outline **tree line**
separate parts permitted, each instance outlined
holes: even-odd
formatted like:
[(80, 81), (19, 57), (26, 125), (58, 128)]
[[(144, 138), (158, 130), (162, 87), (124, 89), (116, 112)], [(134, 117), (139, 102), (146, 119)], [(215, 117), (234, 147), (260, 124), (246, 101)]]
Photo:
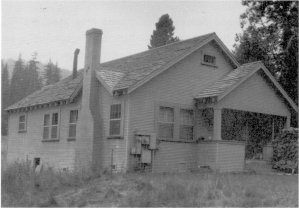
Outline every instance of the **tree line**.
[(51, 60), (47, 64), (41, 74), (40, 73), (41, 69), (39, 69), (40, 64), (37, 59), (37, 55), (38, 54), (34, 53), (31, 59), (27, 63), (22, 59), (20, 55), (18, 59), (15, 63), (11, 77), (11, 79), (9, 75), (8, 65), (4, 63), (4, 60), (1, 60), (1, 85), (2, 89), (1, 94), (2, 98), (1, 109), (2, 113), (1, 120), (1, 125), (2, 135), (6, 135), (8, 126), (8, 116), (4, 109), (9, 106), (17, 102), (27, 96), (40, 89), (44, 86), (56, 83), (61, 79), (61, 70), (58, 66), (58, 64), (53, 64)]

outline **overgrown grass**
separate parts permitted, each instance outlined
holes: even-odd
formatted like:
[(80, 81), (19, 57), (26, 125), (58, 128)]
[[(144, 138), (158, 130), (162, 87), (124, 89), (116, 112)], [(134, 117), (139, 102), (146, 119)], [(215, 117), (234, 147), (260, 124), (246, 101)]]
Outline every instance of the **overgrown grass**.
[(51, 170), (43, 170), (40, 179), (40, 187), (34, 186), (34, 180), (33, 173), (28, 164), (21, 163), (17, 163), (8, 167), (6, 171), (2, 173), (2, 205), (7, 206), (98, 206), (102, 207), (109, 206), (144, 207), (178, 206), (189, 207), (212, 206), (243, 206), (247, 207), (258, 206), (284, 206), (298, 207), (298, 181), (297, 176), (241, 174), (195, 173), (156, 174), (134, 173), (97, 176), (93, 174), (64, 172), (56, 173)]
[(19, 161), (9, 165), (5, 170), (2, 169), (1, 177), (2, 183), (2, 205), (7, 206), (54, 206), (56, 205), (55, 201), (53, 197), (59, 193), (70, 188), (74, 188), (79, 187), (83, 185), (88, 181), (98, 176), (96, 172), (86, 171), (76, 172), (76, 173), (68, 171), (55, 171), (51, 168), (46, 168), (42, 167), (40, 173), (36, 173), (32, 167), (32, 163), (28, 161)]

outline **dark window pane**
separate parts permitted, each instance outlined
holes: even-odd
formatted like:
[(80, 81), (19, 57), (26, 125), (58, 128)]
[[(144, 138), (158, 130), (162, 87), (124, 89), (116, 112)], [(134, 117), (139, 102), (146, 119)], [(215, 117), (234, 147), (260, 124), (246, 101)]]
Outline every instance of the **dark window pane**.
[(49, 127), (44, 127), (43, 130), (43, 139), (48, 139), (49, 137)]
[(76, 123), (78, 118), (78, 110), (71, 110), (70, 113), (70, 123)]
[(69, 127), (69, 138), (75, 138), (76, 136), (76, 124), (70, 124)]
[(19, 117), (19, 122), (25, 122), (25, 115), (23, 115)]
[(193, 127), (191, 126), (181, 126), (180, 133), (180, 138), (186, 140), (192, 140), (193, 138)]
[(204, 62), (210, 63), (213, 64), (215, 63), (215, 57), (213, 56), (208, 55), (204, 55)]
[(165, 122), (170, 123), (174, 122), (174, 109), (169, 107), (160, 107), (159, 117), (159, 121), (161, 122)]
[(110, 119), (116, 119), (121, 118), (121, 104), (113, 104), (115, 105), (111, 105), (110, 114)]
[(51, 131), (51, 138), (53, 139), (57, 138), (57, 128), (58, 130), (57, 126), (52, 126)]
[(110, 135), (120, 135), (120, 120), (111, 120), (110, 123)]
[(19, 123), (19, 131), (24, 130), (25, 130), (25, 123)]
[(52, 125), (57, 125), (58, 123), (58, 113), (53, 113), (52, 116)]
[(160, 123), (159, 126), (159, 137), (162, 138), (173, 138), (173, 124), (164, 124)]
[(45, 114), (47, 115), (44, 115), (44, 126), (48, 126), (49, 124), (50, 119), (50, 115), (49, 114)]

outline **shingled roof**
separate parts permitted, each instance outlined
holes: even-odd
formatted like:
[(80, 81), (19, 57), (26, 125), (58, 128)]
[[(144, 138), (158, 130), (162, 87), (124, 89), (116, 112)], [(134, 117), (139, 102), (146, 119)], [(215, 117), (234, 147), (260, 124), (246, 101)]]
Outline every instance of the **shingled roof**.
[(206, 40), (215, 35), (215, 33), (212, 33), (183, 41), (178, 42), (146, 51), (144, 52), (129, 56), (115, 60), (100, 64), (97, 70), (97, 77), (105, 82), (111, 90), (125, 89), (135, 84), (139, 81), (143, 79), (150, 74), (162, 68), (172, 61), (178, 59), (182, 56), (191, 51), (197, 48)]
[(230, 72), (222, 78), (221, 78), (214, 83), (209, 86), (202, 91), (197, 94), (196, 98), (216, 97), (220, 96), (225, 93), (225, 92), (241, 82), (242, 82), (243, 78), (247, 76), (251, 73), (255, 72), (255, 70), (260, 69), (257, 67), (261, 67), (261, 62), (251, 62), (253, 63), (245, 64), (237, 68)]
[[(172, 61), (177, 59), (191, 52), (209, 39), (216, 36), (215, 33), (210, 33), (205, 35), (190, 39), (173, 43), (153, 49), (111, 61), (99, 64), (96, 70), (96, 77), (107, 86), (109, 91), (128, 88), (143, 79), (150, 74), (164, 67)], [(74, 79), (70, 76), (59, 82), (51, 86), (47, 86), (12, 105), (5, 109), (7, 110), (16, 109), (44, 104), (59, 101), (69, 101), (82, 85), (82, 73), (78, 73), (78, 77)]]
[(65, 101), (67, 102), (71, 100), (80, 89), (82, 85), (83, 75), (82, 71), (77, 74), (77, 76), (74, 80), (72, 76), (70, 76), (58, 82), (53, 85), (49, 85), (42, 88), (42, 89), (35, 92), (31, 94), (23, 99), (12, 105), (5, 109), (8, 110), (17, 109), (25, 107), (31, 107), (43, 104), (55, 102), (60, 101)]
[(212, 98), (216, 97), (218, 101), (220, 100), (228, 94), (234, 89), (258, 71), (261, 70), (264, 72), (267, 78), (273, 85), (276, 89), (276, 91), (297, 113), (298, 111), (298, 107), (285, 91), (279, 84), (264, 65), (261, 61), (256, 61), (258, 62), (254, 62), (242, 65), (230, 72), (226, 75), (215, 82), (200, 92), (195, 97), (195, 99)]

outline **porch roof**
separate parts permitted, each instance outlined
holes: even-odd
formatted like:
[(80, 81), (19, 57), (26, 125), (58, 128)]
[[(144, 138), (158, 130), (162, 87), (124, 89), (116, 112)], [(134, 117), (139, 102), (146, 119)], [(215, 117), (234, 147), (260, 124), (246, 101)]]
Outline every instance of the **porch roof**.
[(195, 99), (200, 99), (213, 97), (218, 98), (215, 100), (219, 101), (231, 92), (242, 83), (258, 71), (262, 70), (270, 80), (276, 88), (279, 93), (295, 111), (298, 112), (298, 107), (294, 102), (287, 94), (280, 85), (271, 74), (261, 61), (256, 61), (258, 62), (254, 62), (242, 65), (218, 80), (200, 92), (195, 96)]

